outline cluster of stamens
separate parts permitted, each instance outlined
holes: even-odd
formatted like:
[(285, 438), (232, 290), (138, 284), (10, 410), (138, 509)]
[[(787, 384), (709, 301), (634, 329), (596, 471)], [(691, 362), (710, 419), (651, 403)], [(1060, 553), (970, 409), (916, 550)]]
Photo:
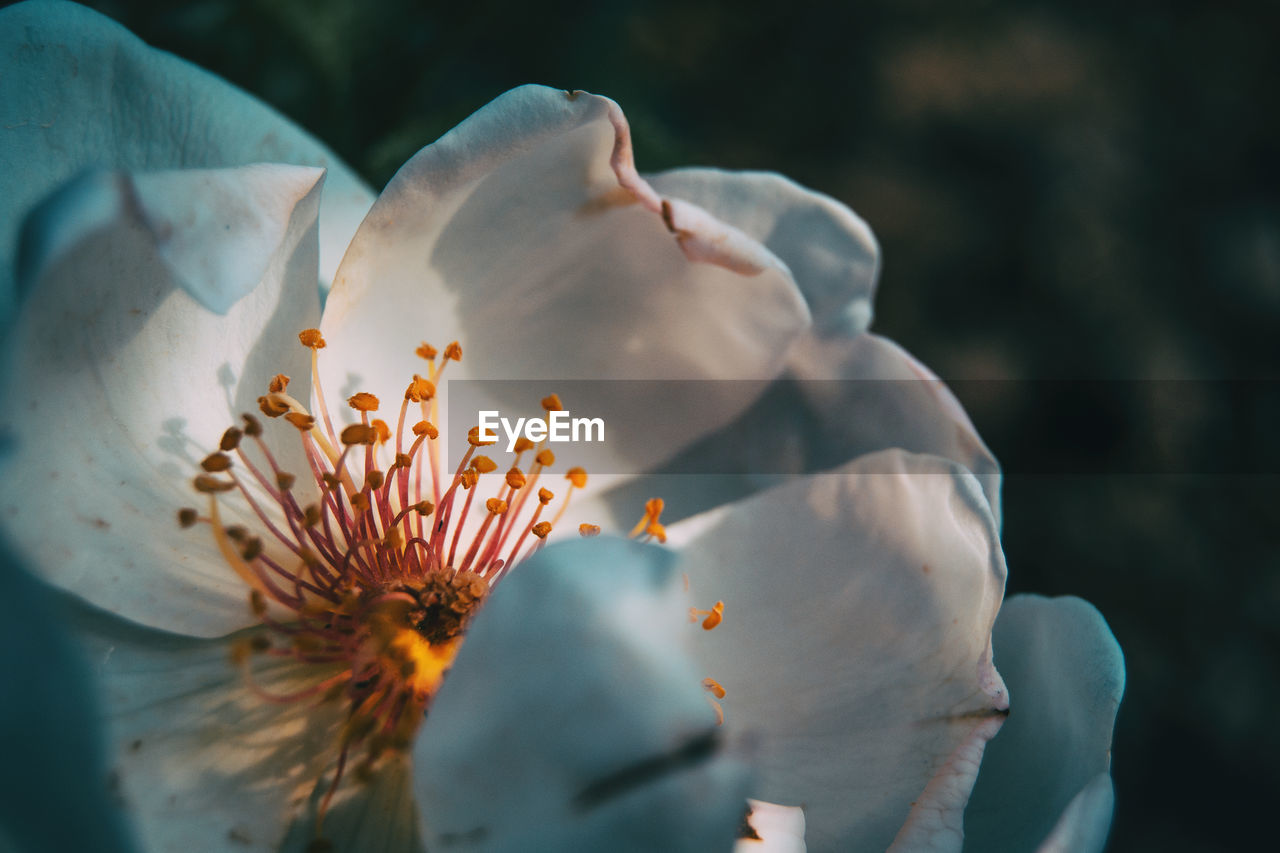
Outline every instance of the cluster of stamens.
[[(588, 475), (581, 467), (567, 470), (565, 496), (548, 521), (554, 493), (540, 484), (556, 461), (553, 452), (522, 437), (514, 444), (514, 460), (499, 478), (495, 459), (476, 451), (493, 444), (471, 428), (465, 453), (452, 475), (441, 471), (436, 388), (449, 362), (461, 360), (461, 348), (455, 341), (440, 352), (424, 342), (416, 352), (427, 364), (426, 377), (415, 374), (405, 390), (394, 429), (375, 416), (381, 401), (364, 391), (347, 399), (359, 421), (335, 430), (319, 379), (318, 353), (326, 344), (317, 329), (301, 332), (299, 341), (311, 351), (315, 414), (288, 392), (289, 377), (277, 374), (258, 403), (262, 415), (290, 424), (302, 444), (310, 485), (280, 466), (263, 438), (263, 421), (249, 413), (222, 435), (219, 448), (204, 459), (193, 486), (208, 497), (207, 516), (189, 507), (178, 512), (182, 527), (208, 523), (223, 558), (248, 586), (250, 609), (266, 628), (232, 649), (251, 689), (269, 702), (341, 702), (346, 710), (336, 758), (336, 773), (319, 812), (323, 816), (352, 755), (362, 755), (354, 773), (366, 778), (385, 753), (407, 750), (463, 639), (468, 623), (511, 568), (544, 546), (575, 490), (585, 487)], [(253, 682), (252, 656), (268, 655), (328, 666), (309, 688), (287, 695), (274, 694)], [(217, 496), (237, 492), (266, 535), (222, 522)], [(665, 542), (661, 499), (652, 499), (631, 536)], [(563, 407), (554, 394), (540, 401), (547, 416)], [(706, 617), (705, 629), (719, 622), (722, 602)], [(486, 481), (499, 480), (490, 497), (477, 499)], [(708, 678), (703, 685), (719, 699), (725, 691)], [(600, 527), (583, 523), (580, 536), (597, 536)]]

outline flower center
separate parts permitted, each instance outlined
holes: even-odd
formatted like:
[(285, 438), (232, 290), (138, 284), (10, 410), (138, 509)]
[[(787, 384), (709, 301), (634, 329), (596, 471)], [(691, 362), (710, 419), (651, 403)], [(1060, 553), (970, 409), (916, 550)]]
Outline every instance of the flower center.
[[(587, 474), (581, 467), (567, 470), (565, 494), (552, 521), (542, 519), (556, 496), (540, 484), (555, 461), (554, 453), (523, 438), (515, 442), (513, 462), (500, 478), (489, 478), (500, 466), (477, 450), (489, 445), (473, 427), (463, 459), (450, 475), (441, 470), (435, 389), (449, 362), (461, 360), (461, 347), (455, 341), (440, 352), (424, 342), (416, 352), (427, 364), (426, 377), (415, 374), (407, 386), (394, 428), (374, 417), (381, 401), (364, 391), (347, 399), (360, 420), (337, 431), (328, 411), (317, 368), (323, 337), (313, 328), (298, 335), (312, 353), (313, 396), (319, 417), (288, 393), (289, 377), (277, 374), (258, 403), (262, 414), (294, 429), (309, 468), (301, 477), (281, 468), (265, 441), (262, 421), (250, 413), (223, 434), (219, 449), (205, 458), (193, 485), (209, 498), (207, 516), (187, 507), (177, 514), (183, 527), (207, 523), (226, 562), (249, 587), (250, 608), (266, 629), (233, 647), (233, 661), (242, 666), (250, 688), (268, 702), (341, 702), (345, 708), (335, 779), (320, 809), (324, 814), (351, 755), (363, 753), (356, 775), (366, 776), (387, 751), (406, 751), (463, 640), (468, 623), (509, 570), (542, 547), (575, 490), (586, 486)], [(253, 682), (253, 655), (284, 657), (317, 666), (317, 679), (311, 687), (289, 695), (276, 695)], [(236, 492), (263, 535), (223, 521), (218, 496)], [(647, 536), (662, 536), (656, 515), (647, 510)], [(541, 401), (546, 416), (563, 408), (554, 394)], [(598, 535), (598, 526), (583, 524), (581, 536)], [(496, 489), (484, 489), (485, 481), (497, 479)]]

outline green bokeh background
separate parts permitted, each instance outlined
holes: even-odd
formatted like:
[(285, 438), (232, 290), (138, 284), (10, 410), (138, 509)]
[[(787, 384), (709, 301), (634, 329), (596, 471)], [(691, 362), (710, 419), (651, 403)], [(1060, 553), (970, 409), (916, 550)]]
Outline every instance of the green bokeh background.
[[(1279, 407), (1223, 410), (1214, 382), (1228, 379), (1265, 397), (1280, 365), (1280, 169), (1277, 165), (1280, 6), (1272, 2), (1058, 2), (883, 0), (835, 5), (792, 0), (760, 8), (729, 2), (498, 3), (433, 4), (396, 0), (201, 0), (185, 3), (90, 2), (143, 37), (253, 91), (327, 142), (378, 188), (409, 155), (505, 89), (527, 81), (596, 91), (620, 101), (631, 120), (641, 170), (693, 164), (777, 170), (846, 202), (874, 226), (885, 257), (875, 329), (902, 342), (945, 378), (1015, 381), (963, 387), (976, 423), (1007, 468), (1005, 542), (1010, 568), (1009, 590), (1082, 595), (1102, 609), (1125, 650), (1130, 680), (1113, 750), (1117, 805), (1112, 851), (1250, 850), (1273, 834), (1270, 812), (1280, 795), (1277, 665), (1280, 642), (1280, 504), (1273, 438)], [(1164, 406), (1102, 404), (1067, 380), (1171, 378), (1212, 380)], [(1044, 446), (1075, 449), (1084, 474), (1037, 464)], [(1155, 452), (1155, 466), (1128, 465), (1125, 459)]]

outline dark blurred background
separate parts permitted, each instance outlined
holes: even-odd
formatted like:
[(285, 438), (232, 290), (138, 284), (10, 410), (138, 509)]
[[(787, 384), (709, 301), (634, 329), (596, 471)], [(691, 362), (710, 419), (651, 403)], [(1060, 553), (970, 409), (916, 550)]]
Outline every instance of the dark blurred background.
[[(503, 90), (526, 81), (596, 91), (619, 100), (631, 120), (642, 171), (693, 164), (777, 170), (845, 201), (870, 222), (883, 245), (884, 267), (875, 329), (902, 342), (945, 378), (958, 380), (957, 389), (1009, 474), (1005, 491), (1009, 590), (1081, 595), (1099, 606), (1125, 649), (1129, 681), (1114, 744), (1117, 806), (1112, 851), (1252, 850), (1274, 834), (1272, 813), (1280, 796), (1277, 653), (1280, 642), (1280, 467), (1272, 441), (1280, 406), (1270, 383), (1280, 369), (1280, 112), (1276, 108), (1280, 6), (1274, 2), (887, 0), (830, 5), (788, 0), (763, 10), (728, 1), (426, 4), (399, 0), (200, 0), (188, 2), (90, 2), (155, 45), (203, 65), (263, 98), (331, 145), (377, 188), (414, 152)], [(1152, 386), (1149, 379), (1201, 380)]]

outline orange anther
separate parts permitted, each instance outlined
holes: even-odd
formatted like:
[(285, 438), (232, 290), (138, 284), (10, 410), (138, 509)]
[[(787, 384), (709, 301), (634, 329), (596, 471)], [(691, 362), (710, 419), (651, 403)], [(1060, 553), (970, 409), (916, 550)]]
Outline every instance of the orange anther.
[(541, 399), (541, 405), (544, 410), (549, 411), (563, 411), (563, 405), (558, 395), (554, 393)]
[(488, 446), (492, 445), (496, 443), (496, 438), (492, 440), (481, 440), (478, 425), (471, 428), (468, 432), (467, 440), (470, 445), (475, 447)]
[(416, 354), (422, 358), (429, 361), (435, 358), (438, 351), (428, 343), (424, 342), (416, 349)]
[(525, 485), (526, 481), (525, 475), (520, 469), (513, 467), (506, 473), (505, 478), (508, 486), (514, 489), (520, 489)]
[(220, 452), (216, 452), (206, 457), (201, 463), (203, 470), (210, 473), (214, 473), (229, 470), (232, 466), (232, 460), (224, 453)]
[(497, 464), (490, 457), (482, 455), (476, 455), (471, 462), (471, 466), (477, 473), (481, 474), (490, 473), (496, 470)]
[(237, 448), (244, 433), (235, 427), (230, 427), (224, 433), (220, 441), (220, 449), (223, 451), (231, 451)]
[(315, 418), (308, 414), (300, 412), (290, 411), (284, 415), (285, 419), (301, 431), (307, 432), (315, 426)]
[(538, 452), (535, 457), (535, 461), (544, 467), (549, 467), (555, 464), (555, 455), (550, 449), (543, 449)]
[(579, 532), (582, 537), (587, 538), (598, 536), (601, 532), (601, 527), (598, 525), (586, 523), (579, 524)]
[(354, 409), (358, 411), (367, 412), (377, 411), (379, 406), (379, 400), (375, 395), (365, 392), (359, 392), (348, 398), (347, 403)]
[(460, 361), (462, 354), (462, 349), (458, 341), (453, 341), (444, 348), (443, 356), (445, 360)]
[(545, 539), (547, 535), (552, 531), (552, 525), (548, 522), (542, 521), (532, 525), (531, 532), (540, 539)]
[(412, 429), (413, 433), (417, 436), (425, 435), (430, 439), (436, 439), (438, 436), (438, 429), (428, 421), (424, 420), (415, 424)]
[(316, 350), (326, 347), (326, 343), (318, 329), (313, 328), (304, 330), (299, 333), (299, 339), (303, 346)]
[(342, 443), (349, 446), (358, 444), (373, 445), (377, 439), (377, 430), (371, 426), (363, 424), (355, 424), (345, 427), (339, 436)]
[(436, 390), (434, 384), (419, 375), (415, 374), (405, 393), (405, 399), (414, 402), (421, 402), (429, 400), (435, 396)]
[(554, 498), (554, 493), (545, 488), (540, 488), (538, 492), (538, 498), (541, 504), (546, 505)]
[(506, 512), (508, 507), (506, 502), (497, 498), (491, 498), (486, 501), (486, 507), (489, 512), (495, 515), (500, 515)]
[(272, 393), (284, 393), (290, 381), (290, 377), (283, 374), (276, 374), (270, 381), (268, 390)]
[(514, 444), (513, 449), (515, 453), (522, 453), (531, 449), (535, 446), (531, 440), (522, 435), (517, 438)]
[(259, 407), (263, 414), (269, 417), (274, 418), (279, 417), (290, 410), (289, 404), (283, 400), (278, 395), (270, 394), (258, 398)]
[(208, 474), (200, 474), (194, 480), (194, 486), (196, 490), (202, 493), (209, 494), (229, 491), (235, 488), (235, 483), (218, 479)]
[(566, 479), (570, 480), (573, 486), (579, 488), (585, 487), (587, 480), (587, 472), (581, 467), (575, 467), (568, 470), (565, 475)]
[(376, 418), (369, 422), (376, 432), (378, 443), (385, 443), (391, 438), (391, 431), (386, 421)]
[(713, 679), (709, 677), (703, 679), (702, 683), (703, 687), (714, 695), (718, 699), (723, 699), (726, 694), (725, 688)]

